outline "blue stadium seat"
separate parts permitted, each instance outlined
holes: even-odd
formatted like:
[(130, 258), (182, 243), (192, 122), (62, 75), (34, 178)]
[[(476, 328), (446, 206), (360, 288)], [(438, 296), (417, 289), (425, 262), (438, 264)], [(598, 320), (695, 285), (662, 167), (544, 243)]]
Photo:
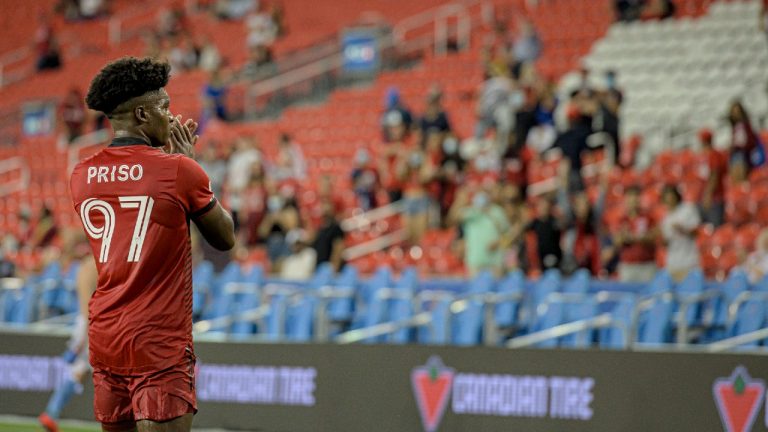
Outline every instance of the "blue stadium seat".
[(59, 297), (63, 289), (61, 282), (62, 274), (60, 265), (58, 261), (54, 261), (46, 266), (41, 272), (38, 277), (38, 282), (41, 294), (39, 299), (40, 303), (39, 305), (41, 314), (45, 317), (59, 314), (61, 312), (58, 308)]
[(714, 310), (713, 325), (716, 329), (712, 339), (716, 339), (724, 335), (723, 333), (727, 324), (728, 316), (728, 309), (731, 303), (743, 292), (747, 291), (749, 287), (748, 277), (745, 271), (739, 269), (735, 269), (730, 272), (728, 279), (721, 285), (721, 297), (716, 301)]
[(354, 302), (355, 294), (358, 288), (358, 271), (353, 265), (347, 265), (344, 268), (333, 282), (333, 286), (342, 289), (351, 289), (353, 295), (349, 298), (338, 298), (330, 301), (328, 307), (328, 315), (330, 320), (339, 322), (351, 320), (354, 312)]
[[(413, 314), (413, 300), (418, 284), (418, 274), (415, 268), (409, 267), (403, 270), (400, 278), (395, 285), (392, 297), (387, 302), (389, 321), (398, 321), (410, 318)], [(388, 338), (391, 343), (402, 344), (410, 342), (414, 333), (414, 329), (410, 328), (403, 328), (398, 330)]]
[(579, 269), (569, 278), (563, 283), (562, 292), (569, 294), (585, 294), (588, 292), (591, 279), (591, 275), (587, 269)]
[(546, 271), (536, 285), (533, 291), (526, 302), (526, 326), (529, 332), (537, 331), (538, 311), (539, 306), (545, 302), (549, 295), (560, 290), (561, 286), (561, 273), (557, 270), (552, 269)]
[(678, 297), (678, 307), (688, 300), (692, 302), (685, 313), (685, 315), (679, 318), (686, 321), (689, 326), (692, 326), (699, 322), (702, 302), (695, 299), (704, 292), (704, 273), (699, 269), (695, 269), (690, 272), (683, 281), (676, 286), (675, 291)]
[(483, 323), (483, 303), (481, 298), (474, 296), (493, 291), (495, 282), (493, 275), (489, 272), (480, 272), (470, 283), (467, 291), (464, 295), (468, 295), (466, 302), (463, 303), (464, 307), (460, 312), (453, 314), (453, 343), (460, 346), (469, 346), (479, 344), (481, 339)]
[[(753, 299), (745, 301), (741, 306), (737, 318), (731, 327), (727, 330), (730, 337), (737, 336), (756, 331), (764, 327), (766, 319), (766, 310), (767, 302), (763, 299)], [(740, 345), (740, 347), (754, 347), (758, 346), (759, 342), (756, 341)]]
[(79, 311), (79, 303), (77, 297), (77, 277), (80, 267), (80, 261), (76, 261), (71, 263), (67, 269), (62, 275), (61, 288), (59, 295), (56, 301), (56, 307), (66, 314), (74, 313)]
[(229, 263), (215, 279), (213, 284), (210, 287), (209, 301), (205, 306), (203, 310), (203, 319), (210, 319), (220, 317), (227, 314), (229, 309), (228, 298), (224, 295), (224, 287), (232, 283), (236, 283), (240, 281), (242, 276), (239, 263), (233, 261)]
[[(632, 294), (628, 293), (619, 298), (614, 304), (610, 312), (613, 319), (624, 326), (628, 336), (632, 328), (632, 323), (634, 311), (636, 304), (636, 297)], [(619, 328), (604, 328), (599, 331), (599, 346), (603, 348), (616, 349), (623, 349), (628, 346), (629, 342), (626, 338), (624, 333)]]
[(675, 303), (670, 297), (656, 297), (649, 309), (642, 314), (639, 323), (637, 339), (640, 343), (653, 345), (667, 343), (671, 342), (672, 321), (675, 305)]
[(215, 276), (213, 264), (208, 261), (202, 261), (193, 269), (193, 317), (197, 318), (202, 316)]
[(288, 307), (286, 313), (286, 339), (293, 342), (310, 342), (313, 332), (315, 311), (317, 303), (317, 299), (315, 295), (320, 288), (328, 285), (332, 282), (334, 274), (332, 266), (328, 263), (324, 263), (316, 270), (314, 275), (301, 292), (302, 295), (288, 302)]
[[(563, 313), (563, 323), (572, 322), (592, 318), (597, 315), (597, 302), (594, 296), (585, 296), (584, 300), (573, 302), (568, 302), (564, 304)], [(590, 346), (593, 339), (593, 330), (585, 330), (580, 332), (564, 336), (560, 340), (560, 346), (572, 348), (584, 348)]]
[[(229, 299), (229, 313), (241, 313), (253, 310), (259, 306), (260, 302), (260, 289), (264, 283), (264, 274), (263, 269), (259, 266), (253, 266), (248, 273), (242, 276), (239, 289), (234, 293), (226, 293), (225, 296), (232, 295)], [(257, 327), (254, 320), (246, 318), (238, 318), (233, 321), (230, 331), (232, 335), (246, 336), (255, 333)]]
[[(496, 325), (501, 328), (510, 328), (518, 324), (519, 312), (521, 305), (521, 301), (513, 299), (500, 301), (496, 306), (495, 315)], [(525, 277), (522, 271), (517, 270), (512, 272), (499, 282), (497, 286), (497, 292), (502, 295), (524, 294), (525, 285)]]

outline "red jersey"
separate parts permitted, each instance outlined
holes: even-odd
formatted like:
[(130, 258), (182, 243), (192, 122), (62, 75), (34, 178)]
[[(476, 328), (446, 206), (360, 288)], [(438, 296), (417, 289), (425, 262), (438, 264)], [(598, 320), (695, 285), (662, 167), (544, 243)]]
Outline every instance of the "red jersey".
[(74, 205), (86, 232), (98, 269), (98, 285), (89, 303), (89, 329), (90, 361), (93, 366), (119, 375), (158, 371), (177, 364), (192, 351), (192, 268), (189, 226), (189, 219), (201, 216), (215, 206), (216, 201), (210, 189), (208, 176), (196, 162), (185, 156), (165, 153), (134, 138), (118, 138), (107, 148), (79, 163), (71, 176), (70, 187)]

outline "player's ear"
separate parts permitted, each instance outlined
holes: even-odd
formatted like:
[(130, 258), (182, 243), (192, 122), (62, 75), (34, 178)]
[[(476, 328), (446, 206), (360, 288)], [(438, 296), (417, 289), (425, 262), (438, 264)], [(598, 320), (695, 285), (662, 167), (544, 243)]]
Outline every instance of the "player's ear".
[(149, 114), (147, 110), (144, 106), (145, 105), (139, 105), (134, 108), (134, 115), (138, 123), (148, 123), (149, 121)]

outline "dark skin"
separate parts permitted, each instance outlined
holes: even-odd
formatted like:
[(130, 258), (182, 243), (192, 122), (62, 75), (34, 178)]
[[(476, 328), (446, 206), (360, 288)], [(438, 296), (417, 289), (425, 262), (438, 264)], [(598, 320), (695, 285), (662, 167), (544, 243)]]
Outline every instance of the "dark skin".
[[(180, 116), (173, 116), (170, 110), (170, 99), (164, 88), (132, 99), (121, 104), (108, 116), (112, 125), (116, 137), (131, 137), (138, 138), (150, 143), (154, 147), (162, 147), (164, 152), (182, 154), (189, 157), (194, 157), (194, 146), (198, 138), (195, 134), (198, 124), (190, 119), (183, 123)], [(214, 248), (225, 251), (233, 248), (235, 240), (233, 222), (230, 214), (217, 203), (213, 209), (193, 220), (203, 236)], [(126, 425), (125, 432), (187, 432), (191, 430), (193, 414), (189, 413), (168, 421), (160, 422), (148, 420), (140, 420), (131, 425)]]

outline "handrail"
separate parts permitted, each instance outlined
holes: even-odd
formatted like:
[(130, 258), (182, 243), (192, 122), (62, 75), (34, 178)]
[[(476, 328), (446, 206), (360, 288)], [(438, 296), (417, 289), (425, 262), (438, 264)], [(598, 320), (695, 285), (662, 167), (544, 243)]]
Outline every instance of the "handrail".
[(230, 326), (237, 321), (242, 320), (256, 321), (265, 317), (268, 315), (271, 309), (268, 304), (264, 304), (252, 309), (212, 319), (199, 321), (192, 326), (195, 333), (205, 333), (214, 329)]
[(353, 260), (393, 245), (400, 243), (406, 239), (407, 239), (407, 229), (401, 229), (396, 231), (368, 241), (363, 243), (346, 248), (342, 255), (345, 260)]
[(374, 222), (403, 212), (403, 201), (398, 201), (349, 217), (341, 222), (341, 228), (345, 231), (351, 231), (367, 227), (369, 227)]
[(728, 351), (741, 345), (768, 339), (768, 327), (766, 327), (755, 331), (709, 344), (706, 348), (706, 351), (712, 353)]
[(0, 161), (0, 174), (12, 171), (16, 169), (20, 170), (21, 174), (20, 178), (15, 181), (11, 181), (4, 185), (0, 185), (0, 198), (25, 189), (28, 187), (30, 180), (30, 171), (26, 161), (21, 157), (17, 156), (6, 159)]
[(506, 343), (506, 347), (511, 348), (522, 348), (527, 347), (552, 339), (557, 338), (587, 330), (612, 327), (617, 329), (622, 332), (624, 344), (628, 344), (628, 330), (623, 322), (614, 319), (609, 312), (601, 315), (591, 318), (570, 322), (537, 332), (511, 339)]
[(375, 337), (393, 333), (404, 328), (417, 327), (429, 324), (432, 320), (430, 312), (422, 312), (410, 318), (397, 321), (383, 323), (360, 329), (353, 330), (343, 333), (336, 338), (336, 342), (340, 344), (349, 344), (358, 342)]

